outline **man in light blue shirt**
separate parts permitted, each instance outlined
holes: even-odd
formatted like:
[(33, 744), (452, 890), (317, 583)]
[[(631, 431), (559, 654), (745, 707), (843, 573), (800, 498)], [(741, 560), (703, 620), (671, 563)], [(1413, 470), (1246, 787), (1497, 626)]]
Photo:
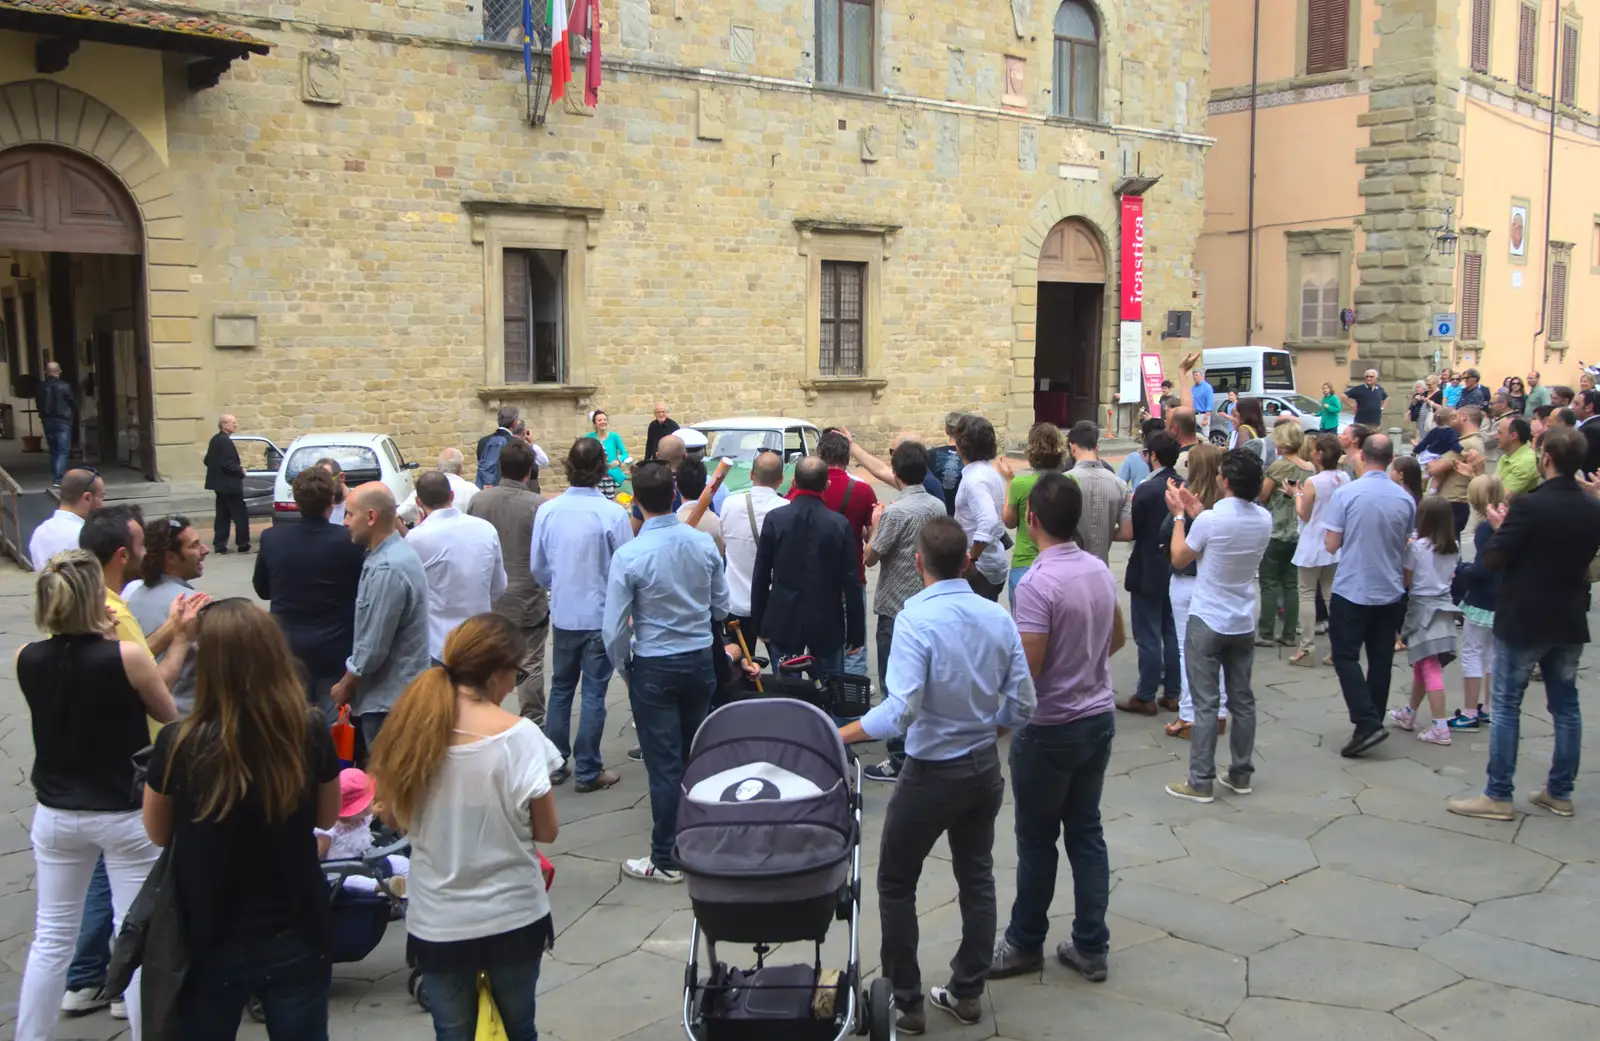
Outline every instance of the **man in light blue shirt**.
[[(1388, 737), (1382, 725), (1387, 708), (1395, 639), (1405, 615), (1404, 559), (1407, 543), (1415, 527), (1416, 505), (1409, 492), (1389, 478), (1387, 471), (1395, 452), (1387, 435), (1373, 434), (1362, 445), (1360, 478), (1339, 489), (1328, 504), (1325, 541), (1327, 552), (1341, 554), (1329, 604), (1329, 632), (1333, 659), (1355, 734), (1340, 753), (1347, 758), (1360, 755)], [(1362, 672), (1359, 656), (1364, 645), (1368, 668)]]
[(648, 778), (653, 824), (650, 856), (623, 861), (623, 870), (633, 878), (666, 883), (682, 882), (673, 857), (680, 783), (692, 738), (707, 714), (717, 684), (713, 652), (713, 624), (728, 617), (729, 593), (720, 553), (712, 537), (680, 521), (673, 511), (674, 477), (666, 465), (646, 462), (633, 475), (634, 496), (645, 518), (635, 539), (618, 550), (612, 558), (605, 598), (603, 632), (610, 661), (628, 677), (630, 700)]
[(968, 1025), (977, 1023), (998, 920), (992, 858), (995, 823), (1005, 793), (996, 741), (1002, 730), (1026, 725), (1036, 706), (1036, 692), (1018, 631), (1006, 609), (978, 594), (963, 577), (970, 539), (955, 519), (937, 516), (922, 523), (915, 558), (925, 589), (908, 599), (896, 618), (882, 704), (839, 731), (846, 744), (905, 735), (906, 758), (887, 811), (877, 880), (881, 918), (883, 975), (893, 982), (899, 1030), (912, 1035), (924, 1032), (925, 1011), (917, 949), (916, 889), (927, 855), (942, 834), (948, 836), (964, 926), (948, 987), (931, 987), (927, 999)]
[[(528, 567), (537, 583), (550, 591), (551, 657), (551, 685), (544, 732), (567, 761), (551, 775), (552, 784), (562, 784), (576, 770), (578, 792), (589, 792), (616, 784), (619, 776), (604, 769), (599, 750), (606, 718), (606, 690), (613, 672), (601, 633), (607, 580), (614, 552), (633, 538), (627, 512), (597, 490), (608, 469), (603, 446), (593, 438), (581, 438), (575, 441), (565, 461), (569, 490), (545, 502), (534, 515)], [(576, 738), (569, 744), (572, 700), (582, 676), (582, 705)]]
[(1191, 372), (1193, 382), (1191, 402), (1203, 437), (1208, 433), (1211, 414), (1215, 407), (1215, 392), (1211, 385), (1204, 378), (1200, 370), (1196, 369)]

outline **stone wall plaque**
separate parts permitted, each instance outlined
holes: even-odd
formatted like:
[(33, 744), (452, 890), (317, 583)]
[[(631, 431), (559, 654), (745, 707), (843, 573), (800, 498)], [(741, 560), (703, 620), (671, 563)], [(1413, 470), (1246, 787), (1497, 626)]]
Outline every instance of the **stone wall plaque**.
[(1006, 55), (1004, 59), (1004, 80), (1001, 104), (1006, 108), (1016, 110), (1026, 110), (1028, 105), (1026, 94), (1025, 79), (1026, 60), (1018, 56)]
[(724, 96), (716, 90), (707, 88), (698, 90), (697, 128), (697, 137), (702, 140), (720, 141), (724, 138), (726, 129), (726, 101)]
[(1013, 16), (1014, 30), (1016, 35), (1020, 40), (1028, 37), (1032, 19), (1032, 5), (1031, 0), (1010, 0), (1010, 5)]
[(975, 122), (974, 139), (976, 157), (982, 162), (992, 161), (999, 151), (999, 121), (995, 119), (980, 119)]
[(964, 50), (950, 47), (947, 58), (947, 85), (946, 92), (948, 100), (964, 101), (969, 100), (971, 92), (971, 83), (967, 71)]
[(874, 163), (879, 160), (882, 150), (883, 135), (878, 126), (874, 125), (866, 125), (859, 132), (861, 162)]
[(751, 26), (733, 25), (730, 31), (730, 56), (732, 61), (742, 64), (753, 64), (755, 60), (755, 29)]
[(326, 48), (302, 52), (301, 59), (301, 97), (304, 102), (325, 105), (341, 105), (343, 101), (342, 67), (340, 55)]
[(258, 318), (253, 315), (214, 315), (213, 320), (213, 346), (219, 349), (246, 349), (258, 347)]
[(1037, 128), (1023, 125), (1019, 129), (1018, 146), (1018, 169), (1029, 172), (1037, 170)]

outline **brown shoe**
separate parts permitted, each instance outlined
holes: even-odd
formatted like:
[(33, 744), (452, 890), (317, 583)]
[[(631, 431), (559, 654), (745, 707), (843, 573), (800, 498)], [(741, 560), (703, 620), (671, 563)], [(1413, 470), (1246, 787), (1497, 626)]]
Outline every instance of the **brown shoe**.
[(1167, 736), (1190, 741), (1192, 724), (1180, 719), (1166, 725), (1163, 730)]
[(1159, 710), (1155, 701), (1143, 701), (1131, 697), (1116, 702), (1116, 709), (1145, 716), (1156, 716)]
[(578, 782), (575, 786), (575, 791), (579, 793), (589, 793), (606, 789), (615, 786), (620, 780), (620, 776), (615, 772), (604, 770), (589, 782)]
[(1179, 699), (1168, 697), (1162, 697), (1157, 700), (1157, 705), (1160, 710), (1170, 712), (1175, 712), (1179, 710)]

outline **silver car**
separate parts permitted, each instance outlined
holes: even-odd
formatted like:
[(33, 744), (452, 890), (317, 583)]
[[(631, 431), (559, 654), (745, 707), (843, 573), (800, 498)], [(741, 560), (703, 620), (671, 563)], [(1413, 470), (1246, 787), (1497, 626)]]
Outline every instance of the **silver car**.
[[(1273, 391), (1269, 392), (1243, 392), (1240, 398), (1253, 398), (1260, 401), (1264, 418), (1269, 428), (1274, 425), (1278, 417), (1285, 415), (1295, 416), (1304, 432), (1314, 434), (1321, 430), (1320, 401), (1296, 392)], [(1231, 428), (1221, 414), (1212, 422), (1210, 440), (1225, 448)], [(1341, 432), (1354, 421), (1353, 413), (1341, 411), (1338, 422), (1338, 428)]]

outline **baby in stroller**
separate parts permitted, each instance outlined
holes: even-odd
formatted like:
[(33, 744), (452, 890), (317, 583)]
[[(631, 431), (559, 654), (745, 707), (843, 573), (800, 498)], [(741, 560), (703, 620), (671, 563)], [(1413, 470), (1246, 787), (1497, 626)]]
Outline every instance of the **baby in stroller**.
[(378, 893), (380, 877), (385, 879), (393, 897), (403, 897), (409, 866), (408, 858), (396, 852), (369, 858), (368, 854), (374, 849), (373, 818), (374, 789), (370, 778), (359, 768), (346, 768), (339, 774), (341, 801), (339, 817), (331, 829), (316, 831), (319, 856), (324, 861), (355, 861), (364, 863), (370, 870), (365, 872), (341, 874), (339, 884), (351, 893)]

